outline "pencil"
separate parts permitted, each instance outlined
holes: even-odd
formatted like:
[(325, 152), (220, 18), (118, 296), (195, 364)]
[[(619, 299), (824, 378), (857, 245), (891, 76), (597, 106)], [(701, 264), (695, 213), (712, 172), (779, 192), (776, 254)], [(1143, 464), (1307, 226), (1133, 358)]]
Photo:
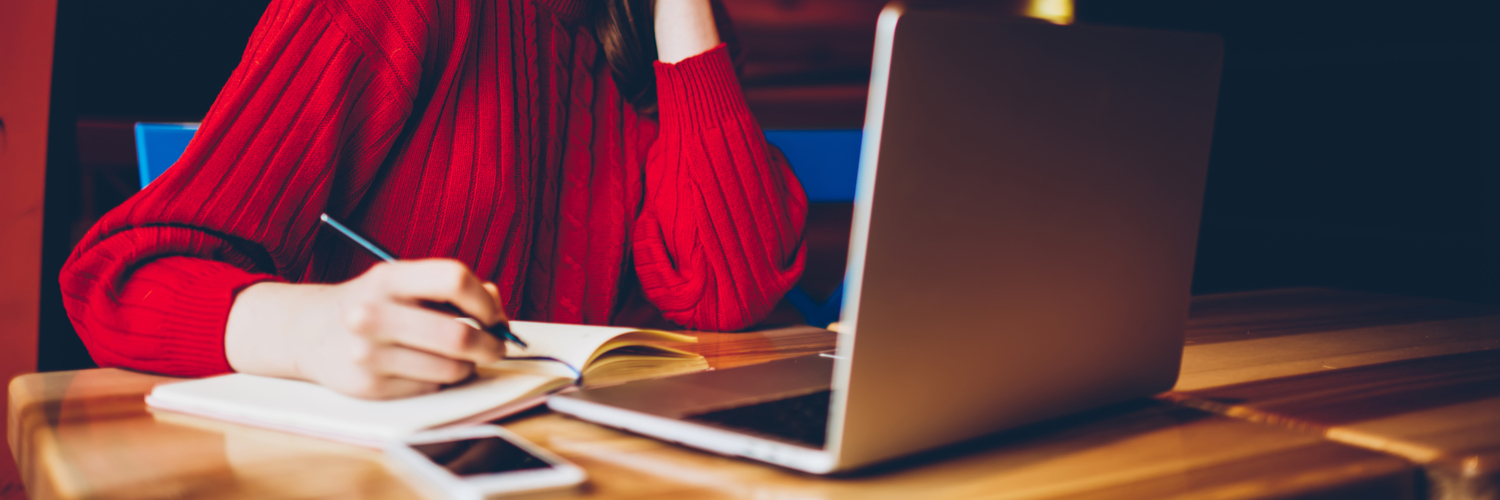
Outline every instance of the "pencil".
[[(386, 262), (393, 263), (399, 261), (392, 254), (356, 232), (348, 228), (325, 213), (320, 215), (320, 221), (329, 226), (367, 251)], [(523, 348), (528, 347), (526, 343), (510, 331), (506, 323), (502, 322), (482, 329), (500, 340), (513, 342)], [(472, 320), (477, 324), (482, 324), (452, 304), (446, 303), (435, 303), (430, 305), (430, 308)]]

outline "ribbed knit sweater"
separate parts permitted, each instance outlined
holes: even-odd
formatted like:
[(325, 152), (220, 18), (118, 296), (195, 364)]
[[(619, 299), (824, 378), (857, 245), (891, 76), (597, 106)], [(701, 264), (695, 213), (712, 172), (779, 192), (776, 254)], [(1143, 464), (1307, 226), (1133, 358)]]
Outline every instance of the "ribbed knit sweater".
[(479, 277), (498, 283), (507, 314), (517, 319), (594, 324), (640, 324), (663, 318), (690, 329), (736, 330), (762, 319), (802, 273), (805, 196), (780, 153), (770, 146), (749, 112), (724, 45), (675, 64), (656, 64), (660, 118), (641, 117), (618, 93), (588, 22), (590, 0), (276, 0), (262, 17), (239, 64), (181, 159), (150, 186), (101, 219), (74, 250), (60, 277), (68, 314), (98, 364), (192, 377), (229, 371), (223, 343), (225, 324), (237, 291), (264, 280), (330, 284), (356, 277), (377, 260), (317, 224), (324, 211), (404, 258), (449, 257), (468, 264)]

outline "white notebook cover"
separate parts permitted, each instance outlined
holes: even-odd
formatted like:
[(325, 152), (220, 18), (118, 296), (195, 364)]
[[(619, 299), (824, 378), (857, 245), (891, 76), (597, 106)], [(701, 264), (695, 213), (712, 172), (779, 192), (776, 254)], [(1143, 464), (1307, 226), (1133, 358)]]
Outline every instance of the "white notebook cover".
[(542, 402), (547, 394), (569, 385), (572, 376), (544, 364), (517, 362), (503, 370), (484, 369), (478, 380), (431, 394), (403, 399), (378, 401), (353, 398), (312, 383), (244, 374), (232, 374), (184, 382), (159, 385), (145, 398), (150, 407), (366, 446), (373, 446), (417, 432), (447, 425), (486, 422), (533, 407)]

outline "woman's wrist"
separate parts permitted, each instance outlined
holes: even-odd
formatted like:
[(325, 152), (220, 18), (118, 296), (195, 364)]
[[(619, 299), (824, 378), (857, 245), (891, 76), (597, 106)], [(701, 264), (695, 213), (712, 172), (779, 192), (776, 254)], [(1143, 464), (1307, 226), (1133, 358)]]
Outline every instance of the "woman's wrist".
[(718, 45), (720, 41), (714, 19), (710, 0), (656, 0), (654, 16), (658, 57), (661, 62), (675, 63), (704, 52)]
[(300, 369), (298, 356), (304, 351), (297, 346), (297, 341), (305, 336), (306, 323), (320, 315), (309, 313), (308, 308), (318, 310), (330, 308), (326, 300), (320, 300), (332, 285), (292, 284), (273, 282), (262, 282), (245, 288), (237, 294), (225, 326), (225, 355), (231, 367), (237, 372), (286, 378), (309, 379)]

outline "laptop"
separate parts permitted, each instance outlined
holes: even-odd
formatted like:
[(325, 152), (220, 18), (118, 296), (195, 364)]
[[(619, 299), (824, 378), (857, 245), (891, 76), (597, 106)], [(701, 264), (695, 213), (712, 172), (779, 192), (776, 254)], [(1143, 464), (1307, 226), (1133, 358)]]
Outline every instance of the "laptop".
[(1055, 417), (1170, 390), (1178, 375), (1222, 57), (1222, 42), (1214, 35), (1081, 25), (1064, 26), (955, 11), (919, 10), (892, 4), (879, 18), (837, 352), (581, 391), (549, 397), (549, 408), (591, 422), (726, 455), (739, 456), (817, 474), (845, 471)]

